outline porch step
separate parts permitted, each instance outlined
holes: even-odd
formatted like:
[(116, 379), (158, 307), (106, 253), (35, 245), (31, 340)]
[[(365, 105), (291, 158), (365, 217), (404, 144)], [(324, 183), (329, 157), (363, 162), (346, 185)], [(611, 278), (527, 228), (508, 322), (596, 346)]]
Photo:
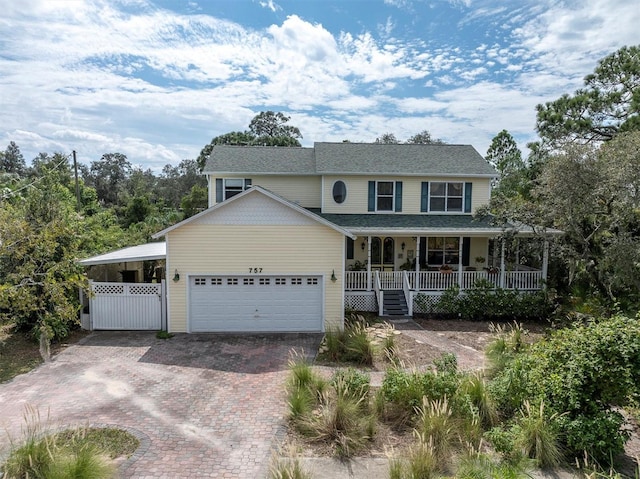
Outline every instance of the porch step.
[(408, 308), (403, 291), (391, 290), (385, 290), (383, 297), (383, 313), (385, 316), (398, 317), (408, 317)]

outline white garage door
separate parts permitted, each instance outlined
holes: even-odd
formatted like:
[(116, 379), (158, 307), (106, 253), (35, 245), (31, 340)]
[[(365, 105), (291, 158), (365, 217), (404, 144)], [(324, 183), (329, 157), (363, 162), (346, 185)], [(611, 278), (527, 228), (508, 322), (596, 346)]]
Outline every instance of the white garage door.
[(322, 330), (322, 278), (317, 276), (283, 275), (279, 276), (199, 276), (191, 277), (189, 283), (189, 319), (191, 332), (315, 332)]

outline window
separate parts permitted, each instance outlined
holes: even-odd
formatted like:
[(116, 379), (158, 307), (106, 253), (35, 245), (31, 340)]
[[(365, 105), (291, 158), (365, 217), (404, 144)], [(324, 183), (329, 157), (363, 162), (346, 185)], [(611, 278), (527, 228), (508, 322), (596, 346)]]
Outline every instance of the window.
[(388, 237), (383, 240), (378, 237), (373, 237), (371, 245), (371, 265), (388, 265), (394, 263), (394, 242), (393, 238)]
[(195, 278), (194, 281), (195, 286), (206, 285), (206, 279), (204, 278)]
[(463, 210), (464, 182), (431, 182), (430, 187), (430, 211), (453, 212), (462, 212)]
[(251, 187), (252, 183), (251, 179), (216, 178), (216, 203), (219, 203), (232, 197)]
[(390, 181), (382, 181), (376, 183), (376, 211), (393, 211), (394, 189), (394, 183)]
[(432, 265), (455, 264), (459, 263), (459, 237), (428, 237), (428, 250), (427, 254), (428, 264)]
[(334, 201), (338, 204), (342, 204), (346, 200), (347, 192), (345, 183), (342, 181), (336, 181), (333, 186), (333, 197)]
[(253, 285), (254, 283), (254, 279), (252, 278), (243, 278), (243, 285)]
[(211, 285), (216, 285), (218, 286), (222, 285), (222, 278), (211, 278)]

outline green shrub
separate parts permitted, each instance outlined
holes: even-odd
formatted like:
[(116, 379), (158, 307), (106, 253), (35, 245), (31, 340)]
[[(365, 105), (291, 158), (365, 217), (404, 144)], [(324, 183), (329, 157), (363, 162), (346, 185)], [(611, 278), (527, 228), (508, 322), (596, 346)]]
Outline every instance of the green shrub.
[(520, 293), (519, 291), (494, 287), (493, 283), (486, 280), (478, 280), (472, 289), (468, 289), (461, 293), (459, 287), (455, 285), (447, 289), (440, 298), (436, 306), (437, 311), (446, 315), (471, 320), (519, 320), (546, 319), (552, 311), (552, 305), (544, 291), (529, 293)]
[(624, 451), (624, 446), (629, 436), (628, 431), (623, 430), (624, 419), (619, 412), (610, 411), (599, 411), (588, 416), (583, 415), (571, 416), (561, 416), (556, 419), (558, 427), (564, 435), (566, 447), (569, 453), (576, 457), (582, 456), (585, 450), (592, 460), (604, 464), (610, 464), (611, 460)]
[(337, 395), (348, 396), (355, 398), (363, 397), (367, 398), (370, 390), (370, 379), (369, 375), (352, 368), (347, 369), (339, 369), (332, 375), (331, 384), (335, 390)]
[(519, 354), (500, 371), (491, 382), (489, 388), (505, 418), (523, 406), (525, 399), (538, 405), (543, 401), (568, 453), (580, 457), (584, 451), (597, 462), (605, 463), (622, 450), (628, 436), (621, 428), (624, 419), (612, 408), (629, 405), (629, 399), (638, 395), (640, 380), (640, 325), (637, 320), (618, 316), (607, 320), (594, 321), (556, 332), (532, 346), (529, 350)]
[(455, 355), (446, 354), (438, 360), (434, 361), (436, 367), (436, 371), (427, 371), (423, 373), (415, 372), (409, 372), (394, 368), (388, 369), (382, 383), (381, 392), (387, 404), (386, 411), (389, 418), (405, 420), (414, 415), (417, 408), (422, 407), (424, 397), (433, 400), (455, 397), (462, 376), (458, 373)]

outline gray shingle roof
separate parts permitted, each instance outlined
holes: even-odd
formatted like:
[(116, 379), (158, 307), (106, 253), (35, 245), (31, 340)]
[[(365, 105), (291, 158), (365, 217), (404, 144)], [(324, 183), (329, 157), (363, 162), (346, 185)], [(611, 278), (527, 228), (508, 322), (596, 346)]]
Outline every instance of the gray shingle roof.
[(403, 175), (497, 176), (497, 173), (471, 145), (447, 145), (431, 144), (427, 145), (397, 144), (390, 145), (363, 143), (332, 143), (320, 142), (314, 144), (314, 148), (262, 147), (218, 145), (214, 147), (204, 169), (204, 173), (303, 174), (365, 174), (380, 175), (399, 174)]
[(382, 144), (360, 143), (315, 143), (316, 165), (318, 173), (328, 174), (335, 173), (369, 174), (440, 175), (484, 175), (497, 176), (496, 172), (476, 150), (470, 145), (426, 144)]
[(302, 174), (316, 174), (314, 152), (313, 148), (286, 147), (239, 146), (215, 145), (203, 171), (205, 173), (258, 173), (275, 174), (279, 173)]
[(421, 230), (425, 232), (436, 230), (464, 231), (491, 232), (500, 233), (503, 229), (492, 224), (490, 218), (475, 219), (470, 215), (443, 215), (425, 214), (419, 215), (397, 214), (336, 214), (322, 213), (313, 208), (312, 211), (327, 220), (350, 231), (354, 232), (372, 229), (383, 230), (403, 230), (416, 231)]

